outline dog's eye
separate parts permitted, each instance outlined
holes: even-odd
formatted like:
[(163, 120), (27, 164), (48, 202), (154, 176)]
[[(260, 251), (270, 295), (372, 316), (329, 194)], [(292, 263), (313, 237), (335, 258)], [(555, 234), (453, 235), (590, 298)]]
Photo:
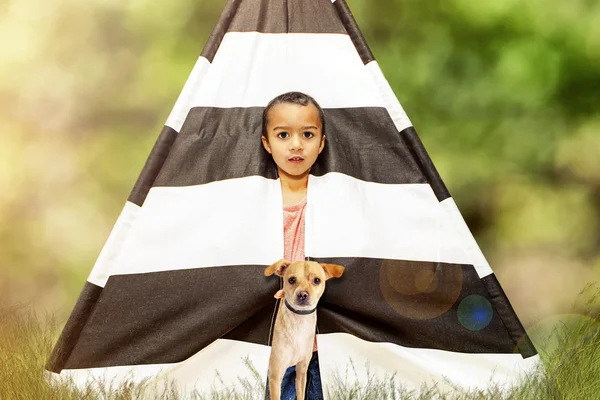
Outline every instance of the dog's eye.
[(296, 278), (294, 277), (290, 277), (288, 280), (289, 283), (291, 284), (295, 284), (296, 280)]
[(315, 284), (319, 284), (321, 281), (321, 279), (319, 278), (315, 278), (314, 281)]

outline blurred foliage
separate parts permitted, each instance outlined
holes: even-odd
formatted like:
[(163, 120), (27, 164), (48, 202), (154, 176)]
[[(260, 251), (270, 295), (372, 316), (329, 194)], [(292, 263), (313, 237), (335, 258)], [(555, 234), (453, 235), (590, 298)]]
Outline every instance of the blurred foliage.
[[(567, 307), (551, 293), (575, 293), (588, 281), (600, 277), (600, 3), (595, 1), (511, 0), (472, 2), (464, 0), (347, 0), (376, 58), (413, 124), (519, 315), (538, 317), (541, 310), (527, 301), (532, 290), (553, 305), (542, 312), (557, 312)], [(226, 1), (222, 0), (127, 1), (107, 0), (74, 1), (9, 0), (0, 5), (0, 39), (4, 57), (0, 69), (0, 300), (6, 304), (33, 299), (43, 307), (63, 307), (64, 314), (69, 312), (152, 147)]]

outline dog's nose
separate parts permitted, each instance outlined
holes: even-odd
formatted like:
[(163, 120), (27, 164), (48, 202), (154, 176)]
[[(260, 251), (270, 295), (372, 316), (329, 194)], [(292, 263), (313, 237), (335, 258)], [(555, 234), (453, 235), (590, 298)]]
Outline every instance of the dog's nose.
[(309, 295), (307, 291), (301, 291), (297, 293), (297, 296), (298, 300), (303, 301), (304, 301), (308, 298), (308, 294)]

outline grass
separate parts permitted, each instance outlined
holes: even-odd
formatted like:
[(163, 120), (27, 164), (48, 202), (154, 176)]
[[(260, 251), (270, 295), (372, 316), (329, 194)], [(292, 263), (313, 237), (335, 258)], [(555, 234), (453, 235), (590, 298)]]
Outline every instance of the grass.
[[(392, 374), (380, 380), (370, 373), (368, 381), (360, 387), (352, 384), (353, 365), (343, 373), (334, 377), (333, 384), (326, 390), (330, 400), (353, 400), (456, 399), (460, 400), (481, 399), (595, 399), (594, 393), (600, 393), (600, 289), (595, 285), (588, 285), (579, 296), (573, 309), (579, 312), (539, 322), (529, 332), (540, 354), (545, 372), (541, 368), (525, 377), (519, 385), (503, 392), (498, 387), (491, 385), (485, 390), (467, 391), (457, 387), (450, 393), (437, 386), (423, 386), (419, 390), (409, 391), (402, 387)], [(50, 385), (42, 378), (45, 364), (60, 332), (60, 325), (52, 314), (39, 319), (27, 306), (0, 307), (0, 399), (115, 399), (181, 399), (172, 383), (161, 387), (149, 386), (149, 382), (113, 384), (100, 381), (92, 382), (83, 388), (78, 388), (71, 382)], [(213, 392), (208, 394), (192, 393), (184, 398), (203, 400), (252, 400), (264, 398), (264, 389), (261, 374), (245, 359), (246, 366), (252, 370), (252, 379), (242, 380), (236, 388)]]

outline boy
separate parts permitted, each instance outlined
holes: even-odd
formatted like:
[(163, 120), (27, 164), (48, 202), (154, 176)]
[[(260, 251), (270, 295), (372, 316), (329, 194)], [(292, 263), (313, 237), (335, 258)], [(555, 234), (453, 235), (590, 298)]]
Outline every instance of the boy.
[(312, 97), (298, 92), (289, 92), (276, 97), (266, 106), (263, 115), (263, 136), (261, 137), (264, 148), (272, 155), (276, 164), (281, 184), (284, 206), (296, 204), (306, 196), (308, 177), (310, 169), (323, 149), (325, 144), (324, 123), (324, 116), (321, 108)]

